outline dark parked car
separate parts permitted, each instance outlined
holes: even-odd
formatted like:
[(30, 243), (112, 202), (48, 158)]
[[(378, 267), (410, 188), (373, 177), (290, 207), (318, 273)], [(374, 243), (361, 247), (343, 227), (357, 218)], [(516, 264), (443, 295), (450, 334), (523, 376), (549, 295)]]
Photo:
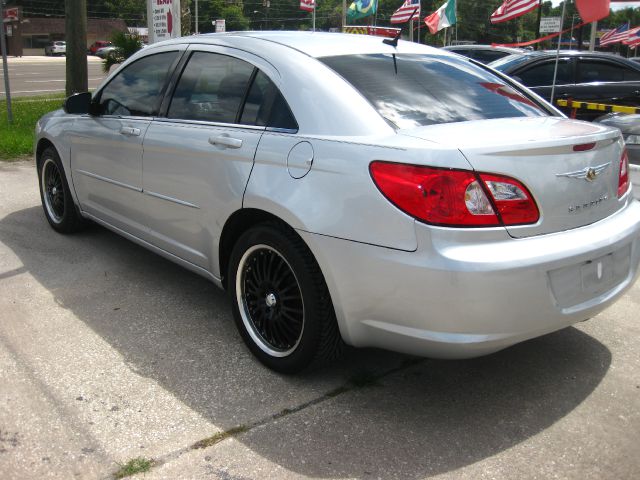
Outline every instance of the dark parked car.
[(524, 50), (516, 48), (504, 47), (496, 47), (489, 45), (456, 45), (443, 47), (444, 50), (450, 51), (473, 59), (485, 64), (492, 62), (504, 57), (514, 54), (519, 54), (525, 52)]
[[(561, 51), (558, 66), (555, 95), (555, 99), (570, 99), (589, 102), (640, 107), (640, 64), (611, 54), (594, 52), (574, 51)], [(556, 56), (556, 52), (542, 51), (507, 56), (488, 65), (514, 78), (544, 98), (550, 101)], [(587, 120), (593, 120), (603, 112), (579, 110), (576, 118)], [(568, 109), (562, 109), (565, 113), (569, 113)]]

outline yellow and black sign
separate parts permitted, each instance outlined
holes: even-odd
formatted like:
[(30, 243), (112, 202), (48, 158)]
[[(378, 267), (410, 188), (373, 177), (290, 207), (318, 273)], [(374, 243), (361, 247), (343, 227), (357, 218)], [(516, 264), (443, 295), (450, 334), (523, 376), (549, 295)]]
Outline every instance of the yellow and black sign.
[(600, 111), (605, 113), (616, 112), (631, 114), (635, 114), (640, 113), (640, 108), (636, 107), (605, 104), (559, 99), (561, 100), (556, 100), (556, 105), (572, 109), (572, 117), (574, 117), (576, 110), (580, 109), (581, 110)]

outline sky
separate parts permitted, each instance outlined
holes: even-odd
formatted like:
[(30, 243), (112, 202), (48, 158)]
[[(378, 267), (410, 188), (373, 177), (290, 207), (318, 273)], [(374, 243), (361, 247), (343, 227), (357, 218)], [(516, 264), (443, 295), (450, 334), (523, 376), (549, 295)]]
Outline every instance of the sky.
[[(636, 2), (631, 2), (617, 3), (613, 1), (612, 0), (611, 6), (613, 10), (631, 7), (640, 7), (640, 1)], [(556, 6), (563, 2), (561, 1), (563, 0), (551, 0), (553, 5)]]

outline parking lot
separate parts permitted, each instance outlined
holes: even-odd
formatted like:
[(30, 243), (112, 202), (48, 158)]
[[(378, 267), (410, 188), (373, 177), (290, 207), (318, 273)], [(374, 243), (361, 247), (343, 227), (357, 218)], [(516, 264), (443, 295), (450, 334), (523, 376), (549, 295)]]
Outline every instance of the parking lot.
[[(37, 57), (8, 58), (8, 63), (11, 97), (48, 95), (65, 91), (65, 81), (66, 57)], [(88, 56), (88, 83), (89, 89), (95, 89), (101, 82), (105, 75), (102, 70), (102, 61), (99, 57)], [(6, 96), (3, 71), (0, 67), (0, 99)]]
[(0, 470), (6, 479), (75, 478), (111, 478), (119, 464), (140, 456), (156, 462), (144, 478), (286, 479), (291, 478), (564, 478), (633, 479), (640, 470), (640, 358), (638, 354), (640, 284), (636, 284), (619, 302), (592, 320), (484, 358), (465, 361), (433, 361), (373, 350), (350, 350), (340, 362), (326, 368), (291, 377), (274, 374), (255, 361), (237, 335), (225, 294), (203, 279), (97, 226), (75, 236), (56, 235), (44, 221), (33, 162), (0, 163)]

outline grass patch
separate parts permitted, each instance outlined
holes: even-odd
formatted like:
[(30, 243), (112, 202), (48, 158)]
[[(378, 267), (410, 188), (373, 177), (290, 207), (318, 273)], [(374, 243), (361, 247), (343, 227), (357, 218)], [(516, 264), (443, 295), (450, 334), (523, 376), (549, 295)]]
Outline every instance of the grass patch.
[(128, 461), (127, 463), (123, 464), (119, 464), (120, 468), (114, 475), (114, 479), (120, 479), (139, 473), (143, 473), (149, 471), (153, 465), (153, 460), (147, 459), (142, 457), (138, 457)]
[(0, 100), (0, 159), (11, 159), (20, 156), (32, 154), (35, 135), (35, 125), (38, 119), (46, 113), (60, 108), (65, 97), (61, 94), (55, 96), (21, 97), (12, 100), (13, 123), (8, 125), (6, 100)]
[(200, 449), (209, 447), (237, 434), (247, 432), (249, 427), (242, 425), (241, 426), (235, 427), (226, 431), (216, 433), (210, 437), (201, 440), (195, 443), (191, 447), (191, 449)]

